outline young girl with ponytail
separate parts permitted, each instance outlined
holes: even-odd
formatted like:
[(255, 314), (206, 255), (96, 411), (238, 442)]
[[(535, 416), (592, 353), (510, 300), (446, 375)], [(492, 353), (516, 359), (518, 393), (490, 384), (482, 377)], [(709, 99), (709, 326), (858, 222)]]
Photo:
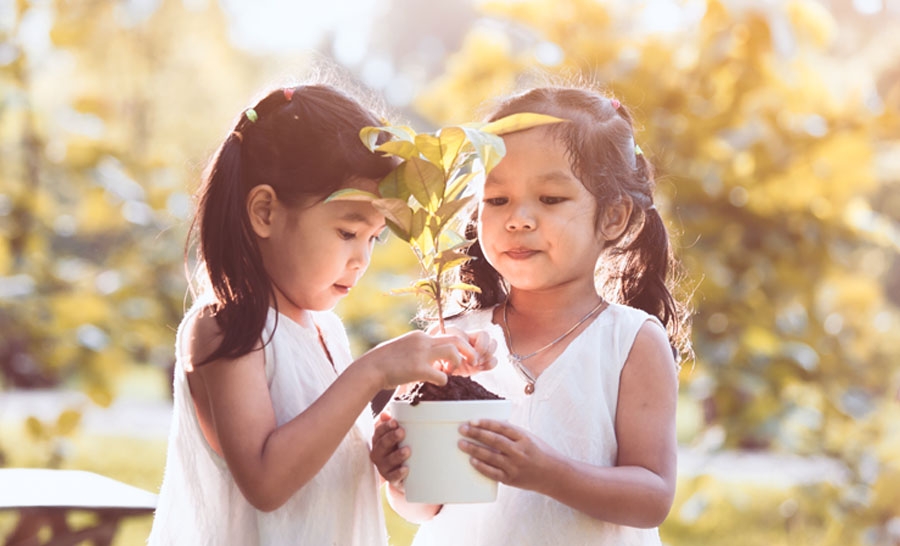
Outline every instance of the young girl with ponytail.
[(149, 545), (384, 545), (386, 540), (375, 472), (368, 457), (373, 425), (368, 403), (379, 391), (417, 380), (445, 384), (444, 368), (479, 361), (467, 338), (414, 332), (380, 345), (353, 362), (342, 321), (330, 309), (354, 286), (368, 266), (374, 242), (385, 227), (385, 219), (367, 202), (326, 200), (334, 191), (349, 187), (375, 192), (379, 180), (394, 168), (393, 160), (368, 152), (358, 136), (363, 127), (382, 124), (374, 114), (338, 89), (320, 84), (274, 90), (244, 113), (219, 149), (198, 192), (198, 206), (191, 233), (196, 236), (201, 286), (177, 333), (174, 381), (174, 409), (164, 478), (149, 541)]
[(653, 200), (654, 179), (651, 166), (635, 142), (630, 113), (619, 101), (586, 88), (535, 88), (501, 102), (490, 120), (525, 111), (551, 115), (568, 121), (504, 135), (507, 154), (487, 178), (482, 192), (471, 254), (477, 258), (464, 266), (463, 280), (482, 288), (469, 299), (470, 309), (454, 322), (456, 327), (484, 329), (498, 341), (498, 366), (475, 376), (480, 383), (514, 403), (510, 422), (483, 420), (462, 426), (460, 446), (479, 472), (500, 482), (497, 501), (489, 504), (409, 505), (402, 496), (409, 447), (399, 447), (405, 433), (390, 416), (382, 416), (373, 438), (372, 458), (389, 484), (389, 501), (406, 518), (422, 522), (414, 545), (574, 544), (659, 545), (658, 526), (667, 516), (675, 493), (677, 366), (674, 354), (687, 348), (686, 316), (668, 288), (667, 277), (674, 264), (666, 229)]

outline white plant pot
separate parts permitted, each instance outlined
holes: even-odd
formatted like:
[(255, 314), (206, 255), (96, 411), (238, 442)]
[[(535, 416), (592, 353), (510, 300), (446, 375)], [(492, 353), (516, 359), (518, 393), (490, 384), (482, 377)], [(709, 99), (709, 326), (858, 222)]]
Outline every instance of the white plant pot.
[(411, 448), (410, 458), (406, 462), (409, 472), (404, 484), (406, 500), (410, 502), (433, 504), (490, 502), (497, 498), (497, 482), (482, 475), (470, 464), (468, 455), (459, 449), (458, 442), (462, 437), (458, 430), (461, 424), (476, 419), (507, 420), (511, 412), (511, 403), (507, 400), (461, 400), (457, 401), (423, 401), (414, 406), (406, 402), (392, 401), (389, 411), (405, 430), (405, 440), (401, 443)]

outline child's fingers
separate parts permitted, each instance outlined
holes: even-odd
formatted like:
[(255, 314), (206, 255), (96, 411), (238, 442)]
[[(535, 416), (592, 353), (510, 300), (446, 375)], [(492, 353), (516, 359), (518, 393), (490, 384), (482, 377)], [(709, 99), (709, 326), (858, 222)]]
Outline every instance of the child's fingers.
[(489, 478), (502, 483), (508, 483), (508, 475), (501, 469), (490, 465), (474, 457), (469, 457), (470, 464), (480, 473)]
[(385, 435), (398, 428), (399, 424), (388, 415), (385, 419), (385, 414), (381, 414), (379, 417), (379, 421), (376, 425), (373, 433), (372, 442), (373, 447), (380, 442)]
[(521, 429), (504, 421), (493, 420), (489, 419), (474, 420), (468, 423), (468, 430), (472, 433), (476, 433), (480, 430), (492, 432), (505, 437), (513, 441), (521, 440), (525, 435)]
[(423, 371), (422, 380), (436, 385), (441, 386), (445, 385), (448, 381), (447, 374), (433, 367), (429, 366)]
[(478, 356), (473, 348), (469, 343), (467, 337), (458, 335), (446, 334), (433, 337), (436, 343), (436, 348), (442, 354), (436, 359), (448, 361), (452, 366), (456, 367), (460, 365), (464, 360), (473, 363), (477, 361)]
[(383, 478), (397, 489), (402, 491), (402, 483), (407, 477), (409, 470), (407, 466), (398, 466), (390, 471), (386, 474), (382, 474)]

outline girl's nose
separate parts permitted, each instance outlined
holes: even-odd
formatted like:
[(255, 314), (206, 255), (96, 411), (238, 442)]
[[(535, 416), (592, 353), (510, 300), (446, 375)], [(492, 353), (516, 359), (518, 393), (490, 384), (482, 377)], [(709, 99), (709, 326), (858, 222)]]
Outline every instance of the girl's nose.
[(358, 245), (352, 254), (349, 261), (349, 266), (353, 269), (360, 269), (365, 270), (370, 262), (372, 250), (371, 245)]
[(536, 224), (535, 220), (532, 214), (528, 211), (526, 207), (516, 207), (512, 212), (506, 222), (506, 229), (509, 231), (529, 231), (534, 229)]

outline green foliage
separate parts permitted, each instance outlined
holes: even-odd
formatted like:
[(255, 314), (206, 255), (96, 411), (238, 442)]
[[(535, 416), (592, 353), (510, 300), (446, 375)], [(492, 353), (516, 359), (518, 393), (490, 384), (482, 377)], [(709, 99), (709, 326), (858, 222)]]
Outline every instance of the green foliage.
[[(398, 166), (380, 181), (377, 195), (357, 189), (342, 189), (329, 196), (328, 200), (367, 200), (385, 216), (387, 225), (397, 237), (408, 244), (414, 252), (421, 269), (421, 277), (408, 287), (392, 290), (396, 294), (413, 294), (434, 305), (441, 331), (444, 331), (444, 306), (448, 292), (455, 290), (466, 291), (479, 291), (478, 287), (461, 282), (449, 283), (449, 274), (471, 258), (463, 251), (471, 244), (459, 231), (464, 229), (473, 195), (465, 192), (470, 182), (488, 174), (499, 162), (505, 153), (505, 145), (500, 135), (562, 121), (555, 117), (530, 113), (512, 115), (490, 123), (445, 127), (432, 133), (418, 133), (409, 127), (366, 127), (360, 133), (360, 138), (371, 151), (402, 159)], [(378, 144), (381, 133), (390, 134), (394, 139)]]
[[(884, 447), (897, 432), (890, 426), (900, 374), (898, 270), (900, 266), (900, 169), (895, 159), (900, 148), (900, 81), (886, 69), (884, 75), (865, 73), (866, 57), (843, 60), (829, 56), (837, 23), (819, 3), (805, 0), (763, 5), (710, 0), (700, 4), (702, 17), (682, 29), (659, 34), (642, 30), (642, 9), (625, 2), (584, 0), (493, 2), (483, 7), (495, 24), (473, 28), (447, 66), (447, 71), (416, 104), (435, 124), (470, 118), (482, 102), (512, 90), (518, 82), (541, 84), (546, 80), (589, 82), (623, 100), (637, 120), (637, 141), (658, 170), (657, 205), (667, 219), (688, 274), (684, 287), (695, 308), (693, 339), (697, 360), (684, 366), (682, 391), (703, 409), (704, 427), (694, 440), (716, 448), (750, 448), (826, 455), (844, 461), (854, 477), (840, 493), (859, 502), (820, 498), (842, 521), (862, 523), (849, 533), (882, 525), (898, 515), (896, 507), (880, 513), (876, 484), (897, 473), (896, 454), (887, 457)], [(557, 48), (559, 58), (542, 67), (538, 53)], [(879, 446), (875, 461), (861, 446)], [(531, 76), (536, 68), (552, 74), (550, 78)]]

